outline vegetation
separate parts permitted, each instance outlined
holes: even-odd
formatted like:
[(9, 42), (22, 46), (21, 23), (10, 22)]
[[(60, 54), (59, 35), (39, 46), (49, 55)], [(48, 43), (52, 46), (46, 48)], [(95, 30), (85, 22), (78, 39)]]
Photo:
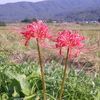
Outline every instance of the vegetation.
[(69, 13), (65, 12), (55, 15), (57, 17), (62, 18), (67, 21), (98, 21), (98, 20), (100, 17), (100, 9), (97, 9), (93, 10), (88, 10), (76, 12), (73, 12)]
[[(4, 53), (0, 53), (0, 92), (0, 99), (3, 100), (3, 99), (7, 100), (11, 100), (24, 98), (26, 100), (43, 100), (43, 95), (41, 85), (41, 78), (40, 74), (39, 67), (36, 63), (32, 62), (25, 62), (19, 65), (15, 65), (14, 63), (10, 62), (6, 62), (6, 57), (7, 57)], [(63, 100), (67, 100), (65, 99), (72, 100), (99, 100), (100, 98), (100, 75), (92, 75), (87, 76), (85, 72), (86, 71), (82, 71), (76, 70), (72, 65), (71, 70), (70, 69), (67, 73), (67, 78), (65, 82), (65, 87), (63, 95)], [(56, 61), (51, 61), (51, 64), (49, 65), (44, 66), (45, 72), (45, 80), (47, 88), (47, 98), (50, 100), (57, 100), (58, 96), (59, 96), (59, 92), (61, 84), (62, 74), (63, 74), (63, 70), (62, 66), (55, 62)]]
[[(18, 23), (16, 24), (8, 24), (7, 27), (0, 27), (0, 79), (0, 99), (3, 100), (3, 99), (8, 100), (20, 99), (31, 100), (43, 100), (43, 92), (41, 78), (40, 69), (39, 67), (37, 54), (36, 47), (34, 39), (31, 39), (31, 40), (28, 47), (24, 47), (24, 42), (20, 40), (19, 35), (13, 35), (17, 34), (18, 30), (15, 34), (15, 29), (18, 29), (27, 24), (23, 23)], [(100, 42), (96, 43), (96, 45), (99, 48), (90, 54), (82, 54), (78, 57), (71, 60), (69, 60), (69, 69), (67, 72), (65, 84), (63, 95), (63, 100), (99, 100), (100, 98)], [(57, 51), (41, 48), (42, 53), (43, 63), (44, 70), (47, 95), (48, 100), (57, 100), (59, 96), (59, 92), (60, 90), (63, 72), (63, 68), (65, 63), (65, 58), (64, 58), (60, 56), (59, 55)], [(67, 23), (63, 24), (62, 24), (61, 28), (65, 28), (72, 31), (77, 30), (79, 31), (79, 34), (81, 34), (86, 37), (87, 37), (87, 42), (92, 43), (93, 43), (99, 39), (100, 39), (100, 23), (96, 24), (97, 23), (76, 23), (78, 24), (72, 23)], [(54, 27), (52, 22), (47, 24), (50, 28), (59, 26), (58, 25), (57, 23)]]
[[(29, 2), (24, 2), (10, 3), (2, 5), (0, 5), (0, 20), (10, 22), (17, 22), (22, 20), (26, 18), (30, 18), (29, 19), (37, 17), (39, 19), (45, 20), (48, 19), (57, 19), (61, 18), (60, 19), (64, 18), (68, 20), (70, 18), (74, 20), (84, 20), (83, 18), (85, 17), (86, 20), (97, 20), (98, 17), (100, 17), (100, 8), (99, 3), (100, 5), (100, 0), (96, 0), (94, 3), (94, 0), (89, 0), (87, 3), (87, 0), (81, 1), (83, 0), (48, 0), (44, 1), (35, 3)], [(73, 15), (74, 12), (74, 17)]]
[(100, 17), (98, 20), (99, 24), (100, 22)]
[(2, 21), (0, 21), (0, 26), (6, 26), (6, 23)]
[(36, 22), (38, 20), (36, 18), (28, 19), (30, 18), (26, 18), (20, 22), (29, 23)]

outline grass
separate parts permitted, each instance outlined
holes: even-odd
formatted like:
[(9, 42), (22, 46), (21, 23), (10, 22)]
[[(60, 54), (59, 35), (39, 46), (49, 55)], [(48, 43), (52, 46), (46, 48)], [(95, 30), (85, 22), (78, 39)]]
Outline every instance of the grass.
[[(17, 23), (19, 24), (9, 24), (8, 26), (4, 27), (0, 27), (0, 99), (3, 100), (3, 99), (8, 100), (12, 100), (20, 98), (24, 98), (26, 100), (43, 100), (43, 95), (41, 85), (41, 78), (38, 63), (38, 57), (36, 47), (36, 42), (33, 38), (31, 40), (28, 47), (24, 47), (24, 41), (22, 41), (19, 37), (19, 35), (13, 35), (16, 33), (12, 33), (17, 29), (18, 29), (23, 26), (25, 26), (25, 24), (21, 24)], [(98, 47), (95, 51), (91, 52), (93, 53), (78, 55), (80, 56), (69, 61), (69, 69), (67, 73), (67, 78), (65, 82), (65, 87), (63, 95), (63, 100), (99, 100), (100, 98), (100, 46), (100, 42), (99, 42), (94, 45)], [(47, 96), (48, 100), (56, 100), (59, 96), (59, 94), (63, 72), (63, 68), (65, 64), (65, 58), (61, 57), (58, 52), (58, 51), (41, 48), (42, 52), (43, 63), (45, 75), (45, 79), (47, 90)], [(61, 27), (67, 28), (66, 29), (74, 31), (78, 30), (81, 35), (86, 37), (88, 43), (93, 43), (98, 40), (100, 39), (100, 24), (96, 25), (97, 24), (88, 24), (84, 25), (72, 23), (69, 23)], [(48, 43), (50, 42), (47, 39)], [(52, 23), (51, 26), (49, 27), (52, 27)]]
[[(28, 47), (25, 47), (24, 45), (24, 41), (21, 41), (20, 37), (19, 39), (19, 36), (13, 34), (17, 34), (17, 31), (16, 33), (12, 33), (16, 30), (23, 26), (25, 26), (25, 24), (22, 24), (22, 25), (18, 23), (19, 24), (13, 24), (13, 25), (11, 24), (6, 27), (0, 27), (0, 51), (9, 54), (9, 59), (15, 62), (16, 63), (26, 61), (33, 61), (37, 62), (38, 60), (38, 56), (34, 54), (37, 54), (36, 45), (35, 45), (36, 43), (34, 39), (31, 39), (31, 40)], [(98, 40), (100, 39), (100, 31), (99, 27), (100, 25), (98, 25), (94, 27), (89, 24), (88, 26), (81, 26), (80, 24), (71, 23), (67, 23), (69, 24), (66, 24), (66, 26), (61, 26), (69, 30), (75, 31), (78, 30), (81, 35), (86, 37), (87, 38), (87, 42), (89, 43), (93, 43)], [(49, 62), (52, 60), (56, 60), (57, 62), (61, 64), (62, 63), (63, 65), (63, 62), (64, 58), (60, 57), (57, 51), (46, 49), (42, 48), (42, 52), (44, 53), (43, 58), (44, 63)], [(96, 61), (95, 64), (96, 65), (98, 64), (100, 49), (100, 43), (99, 41), (96, 45), (98, 46), (98, 49), (96, 50), (91, 54), (86, 54), (80, 56), (80, 57), (72, 59), (75, 60), (80, 59), (81, 56), (83, 57), (84, 55), (85, 59), (88, 59), (90, 56), (91, 60), (90, 62), (92, 62)], [(94, 22), (93, 24), (95, 24)], [(50, 25), (52, 25), (51, 23)], [(84, 28), (86, 27), (86, 29)]]

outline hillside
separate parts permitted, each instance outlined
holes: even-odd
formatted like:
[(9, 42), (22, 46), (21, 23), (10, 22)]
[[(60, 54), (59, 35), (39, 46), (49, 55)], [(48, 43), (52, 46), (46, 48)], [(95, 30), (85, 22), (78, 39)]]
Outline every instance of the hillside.
[(66, 12), (60, 13), (55, 15), (55, 18), (61, 19), (62, 18), (67, 21), (72, 21), (70, 20), (77, 21), (97, 21), (100, 17), (100, 9), (96, 9), (92, 10), (88, 10), (75, 12), (69, 12), (71, 13)]
[(57, 19), (59, 17), (55, 15), (62, 13), (63, 12), (71, 13), (69, 12), (77, 12), (85, 10), (93, 10), (99, 8), (100, 8), (100, 0), (45, 0), (47, 1), (35, 2), (37, 3), (27, 2), (21, 2), (13, 3), (1, 4), (0, 7), (0, 20), (5, 21), (20, 21), (25, 18), (32, 18), (36, 17), (40, 19), (46, 19), (50, 18), (54, 19), (53, 18)]

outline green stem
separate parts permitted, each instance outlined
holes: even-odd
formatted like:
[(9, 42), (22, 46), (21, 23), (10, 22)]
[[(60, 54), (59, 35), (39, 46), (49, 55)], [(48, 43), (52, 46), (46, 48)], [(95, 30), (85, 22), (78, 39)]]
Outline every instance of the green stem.
[(64, 84), (66, 77), (66, 73), (68, 66), (68, 59), (69, 49), (69, 47), (67, 51), (66, 58), (65, 67), (63, 76), (61, 88), (59, 98), (58, 100), (62, 100), (62, 96), (64, 85)]
[(44, 94), (44, 100), (46, 100), (46, 89), (45, 85), (44, 72), (42, 66), (42, 59), (41, 55), (39, 42), (38, 38), (36, 39), (37, 43), (37, 47), (39, 58), (40, 67), (41, 71), (42, 81), (43, 90)]

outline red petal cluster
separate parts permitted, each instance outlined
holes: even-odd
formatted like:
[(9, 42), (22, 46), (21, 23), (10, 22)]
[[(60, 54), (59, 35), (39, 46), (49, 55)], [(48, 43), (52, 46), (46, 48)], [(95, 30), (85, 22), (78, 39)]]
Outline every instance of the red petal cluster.
[[(50, 33), (50, 31), (45, 23), (43, 23), (39, 21), (35, 22), (34, 22), (30, 24), (29, 23), (25, 29), (23, 26), (21, 33), (25, 38), (23, 39), (27, 40), (25, 42), (25, 46), (28, 46), (28, 42), (30, 39), (31, 38), (37, 38), (41, 41), (41, 45), (44, 47), (51, 49), (59, 49), (60, 51), (60, 55), (64, 56), (62, 54), (62, 50), (64, 46), (66, 49), (69, 49), (69, 58), (72, 58), (72, 55), (76, 56), (74, 57), (78, 56), (78, 55), (83, 48), (84, 48), (84, 44), (81, 42), (86, 39), (85, 38), (85, 37), (82, 36), (78, 34), (77, 35), (78, 31), (75, 31), (75, 33), (73, 33), (70, 31), (65, 31), (67, 30), (60, 32), (58, 30), (58, 35), (57, 37), (53, 37), (53, 34), (56, 34), (54, 33)], [(50, 47), (46, 45), (45, 40), (47, 38), (52, 41), (55, 42), (55, 46), (54, 47)]]
[(56, 41), (57, 43), (56, 44), (56, 48), (59, 48), (60, 50), (60, 55), (64, 56), (62, 54), (62, 49), (63, 47), (67, 47), (67, 50), (69, 47), (69, 58), (72, 58), (72, 55), (76, 56), (74, 57), (78, 56), (79, 52), (83, 49), (84, 45), (82, 42), (84, 39), (85, 41), (85, 37), (82, 36), (76, 33), (78, 33), (76, 30), (75, 33), (73, 33), (70, 31), (64, 31), (62, 32), (61, 32), (59, 36), (58, 36)]
[(25, 46), (28, 46), (28, 42), (30, 39), (31, 38), (39, 38), (41, 40), (46, 39), (44, 38), (51, 37), (47, 34), (49, 33), (49, 29), (48, 29), (46, 24), (39, 21), (38, 22), (34, 22), (30, 24), (29, 23), (25, 29), (23, 26), (21, 33), (25, 38), (24, 37), (25, 41), (26, 39)]

